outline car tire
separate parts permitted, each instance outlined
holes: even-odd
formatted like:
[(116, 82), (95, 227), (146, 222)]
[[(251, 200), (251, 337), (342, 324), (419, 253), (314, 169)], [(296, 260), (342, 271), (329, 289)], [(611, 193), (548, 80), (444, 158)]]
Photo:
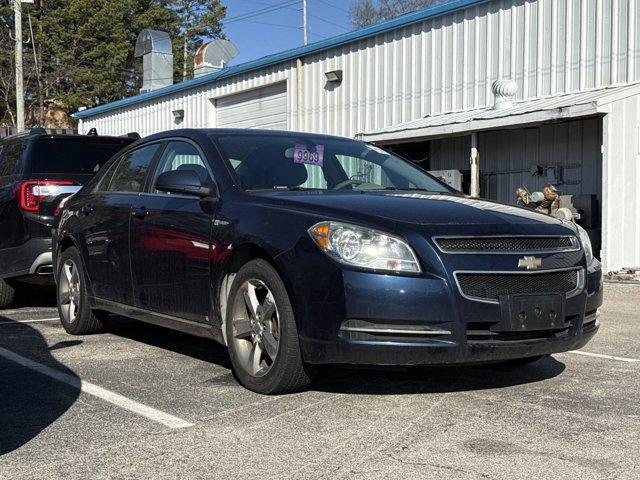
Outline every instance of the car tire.
[(289, 393), (305, 389), (312, 382), (312, 369), (303, 363), (295, 319), (291, 303), (284, 284), (276, 270), (264, 259), (256, 259), (245, 264), (237, 273), (232, 284), (227, 304), (226, 325), (226, 334), (230, 357), (237, 378), (243, 386), (255, 392), (263, 394), (278, 394)]
[(102, 321), (90, 307), (88, 300), (87, 288), (83, 262), (78, 250), (74, 247), (70, 247), (62, 252), (57, 267), (57, 278), (56, 293), (58, 310), (62, 325), (67, 333), (74, 335), (84, 335), (98, 333), (103, 329)]
[(15, 295), (15, 289), (7, 283), (4, 280), (0, 279), (0, 309), (4, 309), (9, 307), (13, 303)]

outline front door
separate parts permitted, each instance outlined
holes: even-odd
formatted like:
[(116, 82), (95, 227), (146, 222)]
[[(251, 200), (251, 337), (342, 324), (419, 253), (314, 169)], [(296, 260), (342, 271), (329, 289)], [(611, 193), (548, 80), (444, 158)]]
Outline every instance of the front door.
[(155, 181), (160, 174), (172, 170), (189, 169), (195, 171), (203, 180), (212, 181), (212, 177), (201, 152), (196, 145), (186, 141), (168, 141), (158, 162), (145, 193), (141, 194), (132, 214), (131, 235), (130, 239), (135, 306), (158, 313), (199, 322), (207, 322), (211, 306), (210, 279), (211, 233), (214, 214), (212, 203), (194, 196), (185, 196), (155, 191)]
[(83, 204), (80, 212), (80, 216), (85, 234), (84, 244), (87, 273), (92, 283), (94, 295), (99, 298), (124, 304), (131, 305), (133, 300), (131, 281), (129, 246), (129, 228), (132, 208), (144, 186), (147, 170), (160, 144), (155, 144), (124, 153), (119, 159), (115, 161), (90, 194), (83, 197)]

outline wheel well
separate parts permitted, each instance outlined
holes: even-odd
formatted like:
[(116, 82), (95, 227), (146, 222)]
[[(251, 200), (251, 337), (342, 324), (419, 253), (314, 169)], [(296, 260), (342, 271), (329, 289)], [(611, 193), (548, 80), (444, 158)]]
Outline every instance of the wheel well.
[(218, 293), (222, 334), (225, 344), (227, 344), (226, 331), (226, 318), (227, 302), (231, 287), (235, 276), (242, 266), (251, 261), (260, 258), (270, 263), (272, 267), (276, 270), (285, 283), (286, 283), (281, 271), (275, 263), (272, 256), (263, 248), (254, 244), (244, 244), (234, 249), (232, 254), (226, 261), (219, 285), (218, 289)]
[(65, 237), (58, 242), (58, 250), (61, 254), (63, 252), (70, 247), (75, 246), (74, 242), (68, 237)]

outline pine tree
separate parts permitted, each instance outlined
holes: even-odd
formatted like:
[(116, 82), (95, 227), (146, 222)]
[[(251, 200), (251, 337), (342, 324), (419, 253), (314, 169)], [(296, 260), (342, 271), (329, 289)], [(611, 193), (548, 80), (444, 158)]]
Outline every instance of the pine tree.
[[(227, 9), (217, 0), (36, 0), (34, 5), (23, 4), (24, 31), (28, 33), (27, 18), (29, 14), (33, 23), (35, 52), (30, 42), (24, 44), (25, 98), (28, 125), (44, 124), (48, 127), (64, 126), (70, 120), (66, 116), (82, 106), (90, 107), (136, 94), (141, 86), (141, 62), (133, 57), (135, 41), (140, 31), (145, 28), (167, 31), (173, 39), (175, 60), (174, 78), (186, 78), (192, 70), (190, 60), (198, 43), (206, 39), (223, 37), (221, 22)], [(13, 14), (7, 0), (0, 0), (0, 95), (0, 124), (12, 125), (14, 121), (15, 99), (12, 28)], [(51, 109), (62, 112), (62, 118), (51, 118)]]
[(220, 4), (220, 0), (171, 0), (169, 7), (180, 17), (180, 26), (182, 65), (182, 79), (186, 80), (192, 73), (191, 65), (189, 60), (193, 55), (198, 44), (206, 40), (214, 38), (225, 38), (221, 26), (221, 22), (226, 13), (226, 7)]

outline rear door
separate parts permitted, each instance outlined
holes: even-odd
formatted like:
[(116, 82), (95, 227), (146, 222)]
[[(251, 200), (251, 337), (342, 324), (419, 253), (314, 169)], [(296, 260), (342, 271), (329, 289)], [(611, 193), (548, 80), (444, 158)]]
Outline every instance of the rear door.
[(115, 161), (91, 193), (81, 198), (80, 213), (85, 234), (85, 253), (86, 265), (95, 296), (99, 298), (127, 305), (133, 305), (129, 245), (129, 229), (132, 209), (144, 187), (148, 169), (161, 145), (157, 143), (148, 145), (126, 152)]
[(135, 306), (147, 310), (198, 322), (207, 322), (211, 306), (210, 279), (210, 257), (212, 250), (210, 239), (216, 204), (198, 197), (164, 193), (154, 189), (155, 181), (160, 174), (167, 171), (186, 169), (193, 170), (205, 181), (214, 181), (204, 155), (195, 143), (181, 139), (168, 141), (152, 175), (146, 192), (140, 195), (138, 205), (132, 214), (131, 235), (131, 260)]
[[(20, 159), (23, 148), (23, 142), (19, 140), (6, 140), (0, 144), (0, 250), (20, 245), (23, 241), (23, 223), (22, 214), (18, 207), (18, 203), (16, 200), (15, 187), (21, 168), (20, 163)], [(0, 257), (0, 275), (3, 273), (10, 273), (11, 269), (9, 258), (4, 259)]]

